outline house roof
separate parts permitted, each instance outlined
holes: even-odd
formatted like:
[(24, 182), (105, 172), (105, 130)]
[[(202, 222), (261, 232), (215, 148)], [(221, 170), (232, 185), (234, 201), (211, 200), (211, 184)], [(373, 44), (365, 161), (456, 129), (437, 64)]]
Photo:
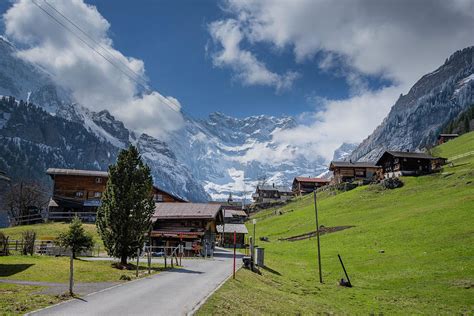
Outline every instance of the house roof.
[(420, 152), (413, 152), (395, 151), (387, 151), (383, 154), (387, 153), (395, 157), (404, 158), (409, 158), (428, 159), (436, 159), (436, 158), (428, 154)]
[(232, 233), (234, 232), (239, 233), (248, 234), (248, 231), (245, 225), (246, 224), (227, 224), (223, 225), (217, 225), (217, 229), (218, 233), (222, 233), (224, 229), (224, 233)]
[(439, 140), (441, 137), (457, 137), (460, 135), (458, 134), (439, 134), (438, 137)]
[(334, 167), (350, 167), (369, 168), (377, 168), (379, 167), (376, 163), (372, 162), (360, 162), (336, 161), (332, 161), (330, 164), (330, 170), (333, 170)]
[(221, 205), (217, 204), (197, 203), (155, 203), (155, 211), (152, 217), (155, 222), (158, 219), (170, 219), (191, 218), (195, 218), (212, 219), (216, 217), (218, 213), (221, 209)]
[(320, 183), (325, 183), (330, 182), (330, 180), (321, 178), (302, 177), (301, 177), (295, 177), (294, 181), (303, 182)]
[(233, 210), (231, 209), (223, 208), (224, 216), (227, 217), (240, 216), (244, 217), (248, 217), (247, 213), (245, 211), (241, 210)]
[(286, 187), (281, 186), (265, 185), (260, 185), (256, 188), (259, 190), (266, 191), (274, 191), (283, 192), (292, 193), (292, 190)]
[(70, 169), (52, 168), (48, 168), (46, 172), (49, 176), (56, 175), (68, 175), (87, 176), (104, 177), (108, 177), (108, 172), (106, 171), (85, 170), (75, 169)]

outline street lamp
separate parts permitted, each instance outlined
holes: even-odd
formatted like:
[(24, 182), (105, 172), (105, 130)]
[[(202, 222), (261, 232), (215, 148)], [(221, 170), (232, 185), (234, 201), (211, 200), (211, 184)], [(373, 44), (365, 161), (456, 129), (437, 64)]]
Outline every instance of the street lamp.
[(253, 224), (253, 236), (254, 244), (256, 243), (256, 239), (255, 239), (256, 237), (255, 232), (257, 220), (255, 219), (254, 218), (252, 222)]

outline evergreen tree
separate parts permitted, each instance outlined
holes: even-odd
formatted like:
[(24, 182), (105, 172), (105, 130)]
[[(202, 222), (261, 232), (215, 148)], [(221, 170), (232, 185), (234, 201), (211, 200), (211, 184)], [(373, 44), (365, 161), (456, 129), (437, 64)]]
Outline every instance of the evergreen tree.
[(118, 156), (116, 164), (109, 167), (109, 176), (101, 205), (98, 210), (96, 226), (109, 255), (115, 257), (120, 258), (122, 265), (127, 265), (127, 257), (133, 257), (136, 253), (138, 249), (142, 247), (145, 237), (151, 225), (151, 217), (154, 211), (154, 203), (152, 195), (152, 179), (149, 167), (143, 163), (136, 147), (132, 145), (127, 149), (121, 151)]
[(83, 227), (80, 219), (76, 216), (72, 221), (69, 226), (69, 230), (67, 232), (59, 234), (58, 240), (60, 247), (70, 248), (74, 259), (76, 258), (76, 254), (86, 250), (90, 250), (93, 246), (93, 239), (91, 235), (86, 232)]

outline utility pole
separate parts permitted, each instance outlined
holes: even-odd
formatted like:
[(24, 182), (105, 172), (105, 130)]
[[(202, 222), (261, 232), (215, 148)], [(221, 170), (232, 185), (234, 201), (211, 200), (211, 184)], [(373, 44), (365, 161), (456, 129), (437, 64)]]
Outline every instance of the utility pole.
[(73, 251), (71, 247), (70, 262), (70, 268), (69, 285), (69, 292), (70, 296), (73, 296), (73, 287), (74, 283), (73, 278), (73, 258)]
[(257, 221), (256, 219), (253, 219), (253, 235), (254, 245), (256, 241), (255, 237), (256, 239), (256, 235), (255, 233), (256, 229), (256, 225)]
[(318, 261), (319, 277), (320, 283), (323, 283), (322, 274), (321, 260), (320, 247), (320, 238), (319, 229), (318, 214), (317, 201), (317, 197), (316, 190), (313, 191), (314, 197), (314, 205), (315, 211), (316, 229), (317, 243), (318, 253)]

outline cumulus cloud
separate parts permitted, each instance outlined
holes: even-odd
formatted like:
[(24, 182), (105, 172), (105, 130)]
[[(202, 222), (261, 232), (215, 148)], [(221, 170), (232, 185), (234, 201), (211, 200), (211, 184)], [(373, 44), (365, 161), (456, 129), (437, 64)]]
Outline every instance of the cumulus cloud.
[(295, 79), (299, 78), (297, 73), (293, 71), (289, 71), (284, 74), (278, 74), (269, 70), (264, 63), (258, 60), (256, 56), (249, 51), (241, 48), (240, 45), (244, 38), (238, 21), (234, 19), (230, 19), (223, 21), (217, 21), (210, 24), (209, 29), (212, 38), (221, 45), (221, 49), (216, 52), (212, 55), (212, 59), (215, 66), (220, 67), (231, 67), (236, 74), (236, 77), (245, 85), (259, 85), (275, 87), (277, 91), (285, 90), (291, 87)]
[[(474, 44), (474, 0), (441, 0), (425, 1), (401, 0), (397, 1), (385, 0), (344, 0), (340, 1), (322, 0), (302, 0), (284, 1), (262, 0), (226, 0), (223, 5), (227, 18), (214, 22), (210, 25), (224, 26), (229, 25), (238, 29), (238, 44), (245, 38), (250, 47), (261, 44), (273, 46), (273, 51), (289, 49), (293, 52), (295, 61), (305, 65), (315, 65), (324, 72), (338, 72), (343, 67), (343, 74), (350, 87), (351, 96), (345, 100), (329, 100), (319, 99), (320, 107), (310, 114), (306, 114), (305, 121), (313, 120), (294, 129), (282, 131), (273, 135), (274, 142), (281, 145), (290, 144), (298, 147), (298, 153), (313, 157), (319, 153), (329, 160), (334, 150), (343, 142), (359, 142), (371, 132), (383, 119), (400, 94), (405, 92), (423, 75), (435, 69), (455, 51)], [(364, 76), (373, 76), (389, 80), (393, 85), (374, 91), (368, 89)], [(224, 48), (216, 57), (232, 51), (224, 41), (231, 36), (231, 32), (225, 32), (221, 41)], [(232, 62), (234, 69), (237, 73), (246, 68), (237, 62)], [(239, 55), (231, 54), (241, 61)]]
[[(29, 0), (17, 0), (3, 16), (6, 36), (25, 47), (18, 52), (19, 57), (42, 67), (52, 74), (56, 82), (71, 91), (76, 101), (92, 110), (108, 110), (117, 118), (123, 121), (127, 127), (159, 137), (165, 136), (170, 132), (180, 127), (183, 123), (179, 102), (171, 97), (164, 97), (157, 92), (142, 88), (131, 77), (146, 85), (144, 64), (141, 60), (125, 56), (113, 47), (113, 43), (108, 34), (111, 25), (94, 7), (85, 3), (81, 0), (63, 1), (54, 0), (36, 1), (40, 6), (72, 30), (82, 41), (59, 24)], [(92, 40), (67, 21), (51, 7), (48, 3), (82, 29)], [(89, 45), (106, 57), (108, 61), (92, 50)], [(128, 77), (123, 72), (127, 73)]]

